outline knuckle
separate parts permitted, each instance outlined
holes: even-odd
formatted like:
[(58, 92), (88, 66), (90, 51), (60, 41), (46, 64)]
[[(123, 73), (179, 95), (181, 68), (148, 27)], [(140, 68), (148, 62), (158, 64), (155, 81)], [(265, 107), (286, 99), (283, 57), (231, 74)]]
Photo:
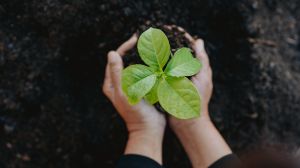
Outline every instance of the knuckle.
[(109, 88), (108, 84), (104, 84), (102, 88), (102, 92), (108, 97), (110, 92), (110, 88)]
[(110, 51), (108, 55), (108, 62), (109, 66), (114, 68), (119, 66), (121, 64), (122, 60), (116, 57), (120, 56), (119, 55), (118, 53), (114, 51)]
[(107, 92), (108, 88), (107, 90), (107, 85), (103, 85), (102, 90), (102, 92), (106, 95), (108, 91)]
[(113, 67), (111, 71), (113, 72), (111, 73), (120, 73), (122, 70), (122, 68), (118, 66), (114, 66), (116, 67)]

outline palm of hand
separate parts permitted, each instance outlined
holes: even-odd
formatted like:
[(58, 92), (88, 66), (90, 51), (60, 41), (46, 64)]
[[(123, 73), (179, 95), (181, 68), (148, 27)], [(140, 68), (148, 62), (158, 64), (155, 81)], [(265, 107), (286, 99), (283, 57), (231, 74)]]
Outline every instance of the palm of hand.
[(165, 116), (157, 111), (153, 106), (143, 101), (133, 106), (128, 103), (128, 101), (121, 88), (121, 74), (123, 67), (123, 62), (121, 56), (125, 54), (129, 49), (133, 48), (136, 43), (137, 38), (135, 34), (133, 37), (121, 45), (117, 50), (117, 52), (112, 51), (108, 53), (108, 63), (106, 69), (105, 78), (103, 87), (103, 91), (113, 104), (125, 122), (129, 132), (131, 131), (154, 128), (160, 129), (164, 129), (166, 122)]
[(201, 108), (202, 112), (200, 117), (198, 118), (191, 119), (187, 120), (181, 120), (177, 119), (174, 117), (170, 117), (169, 121), (171, 126), (171, 127), (175, 128), (189, 125), (193, 125), (195, 122), (199, 122), (201, 120), (210, 120), (209, 114), (208, 111), (208, 106), (210, 99), (212, 95), (213, 86), (212, 81), (212, 72), (211, 68), (209, 64), (209, 60), (204, 48), (204, 44), (203, 41), (199, 39), (195, 41), (190, 35), (186, 33), (187, 40), (188, 39), (191, 43), (193, 48), (196, 54), (196, 57), (202, 61), (203, 66), (199, 73), (196, 75), (192, 77), (192, 82), (194, 83), (198, 90), (201, 96), (202, 100)]
[(166, 123), (166, 120), (164, 115), (156, 110), (155, 107), (149, 104), (143, 100), (136, 105), (133, 106), (129, 104), (125, 96), (116, 99), (115, 102), (115, 106), (119, 112), (119, 113), (126, 123), (128, 130), (129, 131), (133, 131), (141, 129), (146, 129), (150, 128), (152, 129), (157, 127), (158, 128), (164, 128)]

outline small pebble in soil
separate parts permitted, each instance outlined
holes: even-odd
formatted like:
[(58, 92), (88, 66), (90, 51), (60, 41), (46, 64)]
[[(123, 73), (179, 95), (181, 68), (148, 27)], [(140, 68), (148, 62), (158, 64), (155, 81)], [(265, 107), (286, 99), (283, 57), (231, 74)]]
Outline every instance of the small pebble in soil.
[(14, 131), (15, 127), (12, 125), (5, 124), (4, 127), (4, 129), (6, 133), (10, 133)]
[(61, 153), (62, 152), (62, 148), (57, 148), (56, 151), (57, 153)]
[(27, 154), (23, 154), (17, 153), (16, 157), (19, 159), (23, 160), (21, 161), (26, 161), (26, 162), (31, 160), (30, 156)]
[(3, 124), (4, 131), (7, 133), (10, 133), (14, 131), (16, 126), (16, 123), (11, 119), (6, 117), (0, 116), (0, 125)]
[(7, 148), (10, 149), (13, 147), (11, 143), (9, 142), (7, 142), (6, 145)]

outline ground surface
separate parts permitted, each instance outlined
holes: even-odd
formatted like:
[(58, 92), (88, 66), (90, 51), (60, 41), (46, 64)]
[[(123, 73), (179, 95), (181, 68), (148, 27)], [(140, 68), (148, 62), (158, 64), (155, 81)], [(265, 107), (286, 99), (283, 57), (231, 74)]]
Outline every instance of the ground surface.
[[(111, 167), (122, 153), (126, 140), (126, 129), (113, 107), (101, 92), (107, 51), (115, 48), (146, 22), (176, 24), (186, 28), (190, 33), (204, 39), (207, 47), (214, 73), (214, 94), (210, 108), (213, 119), (227, 141), (236, 152), (240, 153), (259, 144), (268, 144), (285, 143), (295, 150), (300, 143), (300, 83), (300, 55), (299, 51), (300, 15), (300, 3), (292, 0), (281, 1), (271, 0), (195, 0), (191, 1), (181, 0), (156, 0), (152, 1), (106, 0), (99, 1), (93, 0), (34, 0), (30, 2), (23, 0), (8, 0), (0, 2), (0, 167), (23, 167), (38, 168), (43, 167), (68, 168)], [(169, 128), (166, 134), (164, 150), (164, 160), (166, 167), (189, 167), (189, 163), (182, 149)]]

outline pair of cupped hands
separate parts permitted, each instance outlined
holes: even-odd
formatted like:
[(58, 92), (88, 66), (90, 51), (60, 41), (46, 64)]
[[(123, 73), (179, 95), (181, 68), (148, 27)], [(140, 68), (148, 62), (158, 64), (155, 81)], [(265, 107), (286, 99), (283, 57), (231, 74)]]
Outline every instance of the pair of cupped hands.
[(211, 121), (208, 112), (208, 106), (212, 93), (213, 86), (212, 81), (212, 73), (208, 57), (205, 51), (203, 39), (195, 39), (189, 34), (181, 28), (180, 31), (183, 31), (185, 37), (190, 43), (196, 57), (201, 61), (203, 66), (199, 73), (192, 77), (191, 79), (201, 95), (201, 106), (202, 110), (201, 115), (199, 118), (185, 120), (177, 119), (172, 116), (166, 116), (165, 114), (158, 112), (156, 108), (143, 100), (136, 105), (133, 106), (128, 103), (127, 99), (122, 90), (121, 85), (121, 76), (123, 68), (123, 64), (122, 57), (124, 57), (128, 51), (135, 47), (138, 39), (137, 34), (135, 34), (128, 40), (118, 47), (117, 51), (110, 51), (108, 54), (108, 61), (106, 68), (103, 90), (104, 93), (109, 99), (125, 122), (130, 136), (136, 134), (142, 134), (153, 138), (163, 136), (166, 124), (168, 123), (175, 133), (176, 132), (185, 129), (192, 128), (195, 123), (206, 121), (204, 122)]

